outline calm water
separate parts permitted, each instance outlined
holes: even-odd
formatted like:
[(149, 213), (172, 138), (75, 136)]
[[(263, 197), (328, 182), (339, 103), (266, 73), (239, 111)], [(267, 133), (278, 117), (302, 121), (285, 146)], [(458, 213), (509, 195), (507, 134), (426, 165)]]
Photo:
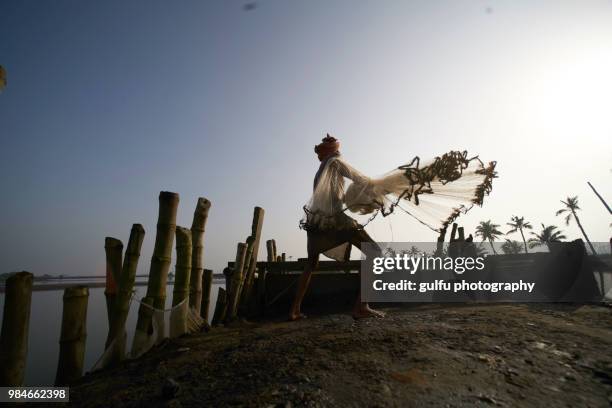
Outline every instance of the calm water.
[[(57, 367), (59, 352), (59, 341), (61, 325), (63, 289), (61, 290), (33, 291), (32, 297), (28, 352), (25, 380), (25, 385), (53, 385)], [(104, 294), (104, 288), (94, 288), (89, 290), (89, 298), (87, 316), (87, 338), (84, 370), (88, 371), (96, 362), (104, 350), (104, 345), (108, 331), (108, 325), (106, 311), (106, 302)], [(137, 318), (138, 303), (132, 302), (126, 326), (128, 338), (128, 351), (131, 346)], [(211, 291), (210, 312), (212, 318), (218, 290), (220, 286), (218, 282), (213, 282)], [(136, 291), (135, 299), (141, 299), (146, 291), (146, 286), (135, 287)], [(172, 296), (172, 285), (168, 285), (167, 290), (167, 309), (170, 305)], [(2, 320), (5, 294), (0, 293), (0, 321)]]

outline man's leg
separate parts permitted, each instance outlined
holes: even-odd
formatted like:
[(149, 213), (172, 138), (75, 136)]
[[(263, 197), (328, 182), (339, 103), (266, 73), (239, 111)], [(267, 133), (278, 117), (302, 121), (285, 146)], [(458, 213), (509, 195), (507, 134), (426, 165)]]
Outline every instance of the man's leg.
[[(385, 313), (381, 311), (376, 310), (369, 307), (368, 303), (364, 302), (361, 302), (361, 290), (357, 297), (353, 310), (353, 317), (357, 319), (361, 318), (374, 317), (385, 317)], [(373, 243), (377, 245), (375, 241), (369, 236), (365, 230), (359, 230), (351, 237), (350, 244), (357, 246), (361, 251), (361, 243)], [(380, 256), (382, 256), (382, 252), (379, 247)]]
[(310, 282), (312, 274), (318, 266), (319, 252), (311, 254), (309, 253), (305, 268), (299, 279), (296, 293), (290, 312), (289, 320), (298, 320), (305, 317), (301, 312), (301, 304), (302, 302)]
[(289, 320), (297, 320), (305, 316), (301, 313), (301, 304), (308, 288), (312, 274), (316, 270), (318, 266), (319, 255), (324, 252), (344, 243), (348, 241), (348, 236), (337, 231), (328, 231), (324, 232), (308, 232), (307, 239), (307, 246), (308, 258), (304, 270), (299, 279), (296, 293), (289, 315)]

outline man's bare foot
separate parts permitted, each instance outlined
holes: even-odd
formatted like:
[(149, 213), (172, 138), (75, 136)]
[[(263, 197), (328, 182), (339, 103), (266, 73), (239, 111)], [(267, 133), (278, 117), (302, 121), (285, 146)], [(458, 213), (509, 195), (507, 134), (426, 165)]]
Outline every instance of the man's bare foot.
[(301, 313), (291, 313), (289, 316), (289, 321), (295, 321), (307, 318), (307, 317), (305, 314)]
[(353, 318), (358, 319), (375, 317), (376, 318), (383, 318), (387, 315), (384, 312), (373, 309), (366, 305), (365, 305), (353, 311)]

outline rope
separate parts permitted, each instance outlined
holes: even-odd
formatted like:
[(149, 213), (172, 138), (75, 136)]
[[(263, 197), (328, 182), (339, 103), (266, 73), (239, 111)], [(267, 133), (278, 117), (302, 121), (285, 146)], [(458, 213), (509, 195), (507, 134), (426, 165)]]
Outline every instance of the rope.
[(296, 279), (284, 289), (279, 293), (278, 293), (276, 297), (273, 298), (270, 302), (266, 304), (266, 307), (268, 307), (275, 303), (280, 297), (284, 294), (292, 287), (296, 284), (299, 279), (300, 275), (298, 275), (297, 279)]
[(163, 313), (168, 312), (172, 312), (173, 310), (178, 308), (184, 304), (187, 300), (187, 298), (183, 299), (180, 303), (168, 309), (158, 309), (139, 300), (134, 298), (135, 292), (133, 292), (132, 297), (129, 301), (133, 300), (139, 303), (140, 303), (140, 305), (150, 309), (154, 311), (163, 312)]

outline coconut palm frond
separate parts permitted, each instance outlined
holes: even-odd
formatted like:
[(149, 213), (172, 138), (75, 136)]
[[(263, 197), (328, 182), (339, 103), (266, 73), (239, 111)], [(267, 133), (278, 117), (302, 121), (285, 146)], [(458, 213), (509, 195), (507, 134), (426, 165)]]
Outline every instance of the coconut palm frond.
[(528, 252), (527, 243), (524, 236), (524, 229), (533, 229), (530, 223), (526, 221), (524, 217), (512, 216), (511, 218), (511, 222), (506, 224), (512, 228), (506, 233), (506, 235), (514, 233), (518, 231), (521, 235), (523, 241), (525, 252)]
[(515, 240), (510, 240), (506, 239), (506, 241), (501, 247), (502, 251), (506, 254), (517, 254), (521, 253), (522, 249), (522, 244), (519, 242)]
[(538, 239), (534, 238), (530, 238), (528, 241), (528, 247), (531, 249), (538, 247), (544, 244)]
[(568, 207), (570, 207), (570, 209), (576, 210), (580, 210), (580, 209), (578, 205), (578, 196), (573, 196), (575, 197), (568, 197), (567, 199)]
[(492, 223), (492, 220), (486, 221), (481, 221), (479, 225), (476, 228), (476, 235), (480, 236), (483, 241), (488, 240), (494, 240), (504, 234), (498, 229), (500, 225)]
[(560, 242), (567, 237), (559, 230), (557, 226), (552, 225), (546, 226), (542, 223), (541, 225), (542, 229), (540, 233), (532, 232), (530, 233), (535, 237), (529, 239), (529, 247), (531, 248), (556, 242)]

